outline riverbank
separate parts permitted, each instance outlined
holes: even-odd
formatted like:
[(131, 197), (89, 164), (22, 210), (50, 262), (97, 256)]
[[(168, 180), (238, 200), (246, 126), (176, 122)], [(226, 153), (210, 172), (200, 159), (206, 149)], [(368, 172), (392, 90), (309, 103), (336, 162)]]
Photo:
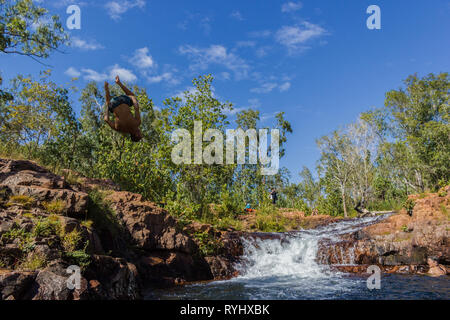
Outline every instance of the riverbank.
[[(0, 159), (0, 298), (12, 300), (33, 299), (81, 300), (90, 299), (141, 299), (148, 288), (166, 288), (193, 282), (230, 279), (236, 279), (250, 273), (257, 276), (262, 273), (248, 268), (263, 262), (262, 269), (280, 276), (289, 265), (289, 275), (310, 271), (322, 274), (322, 265), (333, 270), (363, 273), (367, 264), (377, 264), (386, 272), (444, 275), (448, 273), (449, 187), (436, 194), (411, 196), (416, 203), (411, 217), (404, 211), (385, 219), (381, 216), (358, 219), (343, 219), (326, 216), (306, 216), (300, 212), (280, 210), (279, 214), (290, 227), (285, 233), (258, 233), (257, 214), (240, 215), (246, 225), (245, 231), (223, 230), (201, 223), (180, 221), (155, 204), (144, 200), (141, 195), (123, 191), (112, 181), (57, 175), (31, 161)], [(80, 286), (74, 290), (67, 288), (68, 266), (80, 267)], [(296, 263), (296, 259), (303, 259), (301, 265)]]

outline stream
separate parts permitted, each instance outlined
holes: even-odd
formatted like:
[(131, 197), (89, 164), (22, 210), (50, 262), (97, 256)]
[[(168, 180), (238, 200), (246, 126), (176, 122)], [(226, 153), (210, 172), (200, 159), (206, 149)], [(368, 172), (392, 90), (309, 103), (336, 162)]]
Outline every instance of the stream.
[[(168, 300), (174, 299), (239, 300), (263, 300), (334, 299), (450, 299), (450, 278), (445, 276), (437, 278), (421, 275), (381, 274), (381, 288), (371, 290), (367, 289), (367, 279), (370, 275), (360, 275), (344, 273), (333, 270), (328, 266), (315, 263), (319, 241), (324, 239), (337, 240), (339, 235), (350, 233), (386, 218), (388, 215), (377, 216), (337, 222), (317, 229), (284, 233), (282, 238), (272, 239), (260, 239), (252, 240), (244, 239), (244, 254), (240, 263), (237, 267), (240, 275), (230, 280), (191, 284), (175, 288), (153, 291), (152, 298)], [(352, 265), (351, 251), (346, 260)]]

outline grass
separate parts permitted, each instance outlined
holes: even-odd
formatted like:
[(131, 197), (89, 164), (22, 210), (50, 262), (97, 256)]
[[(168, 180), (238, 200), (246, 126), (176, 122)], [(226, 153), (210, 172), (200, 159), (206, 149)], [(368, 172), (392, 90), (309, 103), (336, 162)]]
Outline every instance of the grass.
[(26, 209), (30, 209), (33, 205), (35, 203), (35, 199), (29, 196), (23, 195), (14, 195), (10, 197), (9, 200), (6, 205), (7, 207), (16, 206), (21, 206), (25, 208)]
[(19, 226), (15, 225), (1, 236), (0, 241), (3, 244), (10, 243), (14, 241), (18, 242), (19, 249), (24, 252), (28, 252), (32, 248), (33, 234), (24, 230), (23, 228), (19, 228)]
[(64, 177), (66, 182), (71, 185), (78, 185), (82, 183), (82, 180), (79, 175), (70, 170), (59, 170), (59, 174), (63, 176)]
[(122, 230), (122, 226), (118, 220), (115, 213), (110, 206), (105, 200), (105, 193), (99, 190), (95, 189), (89, 192), (89, 198), (90, 198), (88, 210), (88, 216), (92, 222), (91, 226), (95, 227), (97, 231), (109, 231), (114, 237), (120, 234)]
[(92, 230), (94, 222), (91, 220), (84, 220), (80, 222), (81, 226), (83, 226), (90, 230), (91, 228)]
[(79, 245), (82, 240), (82, 236), (79, 230), (74, 230), (69, 233), (61, 233), (60, 235), (61, 243), (63, 247), (66, 252), (71, 252), (76, 251)]
[(212, 225), (217, 228), (221, 230), (226, 230), (230, 228), (231, 228), (238, 231), (242, 231), (244, 228), (243, 222), (239, 220), (232, 217), (224, 217), (222, 218), (218, 218), (214, 221)]
[(65, 213), (66, 203), (62, 200), (53, 200), (55, 201), (48, 202), (44, 202), (43, 205), (44, 209), (50, 214), (58, 215), (62, 215)]
[[(9, 230), (2, 235), (0, 239), (0, 245), (14, 242), (18, 242), (18, 246), (22, 253), (22, 257), (14, 266), (15, 269), (28, 270), (36, 270), (45, 266), (47, 262), (43, 256), (33, 252), (35, 245), (36, 238), (46, 239), (56, 235), (56, 241), (61, 245), (62, 249), (60, 253), (62, 257), (74, 264), (84, 267), (88, 265), (90, 261), (90, 255), (86, 253), (86, 249), (89, 243), (88, 242), (83, 243), (83, 238), (81, 232), (76, 229), (70, 232), (66, 232), (62, 226), (58, 215), (53, 214), (44, 218), (34, 219), (34, 226), (32, 230), (28, 232), (21, 228), (16, 224)], [(49, 239), (48, 245), (52, 246)]]
[(43, 219), (42, 218), (36, 221), (33, 231), (33, 236), (43, 238), (48, 237), (54, 234), (57, 234), (60, 228), (60, 225), (59, 220), (55, 221), (51, 218), (48, 217)]
[(282, 232), (286, 231), (285, 223), (286, 223), (285, 219), (284, 219), (277, 214), (258, 214), (256, 218), (256, 226), (259, 231), (266, 232)]
[(27, 270), (32, 271), (40, 269), (46, 266), (48, 262), (44, 256), (40, 254), (34, 253), (29, 255), (19, 264), (18, 269), (23, 270)]
[(447, 220), (450, 219), (450, 215), (447, 209), (447, 208), (443, 202), (441, 205), (440, 203), (440, 209), (443, 214), (447, 217)]

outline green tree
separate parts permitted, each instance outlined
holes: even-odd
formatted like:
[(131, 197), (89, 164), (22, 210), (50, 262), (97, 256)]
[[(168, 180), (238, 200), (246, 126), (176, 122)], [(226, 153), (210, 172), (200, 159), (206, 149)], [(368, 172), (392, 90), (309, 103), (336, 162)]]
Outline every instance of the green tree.
[(385, 102), (387, 127), (386, 134), (394, 138), (395, 142), (385, 144), (384, 149), (386, 153), (401, 170), (400, 175), (405, 183), (414, 191), (423, 191), (427, 189), (437, 189), (442, 181), (446, 182), (450, 181), (450, 170), (447, 162), (450, 157), (450, 129), (449, 120), (450, 116), (449, 97), (450, 84), (448, 72), (437, 75), (431, 74), (422, 78), (412, 75), (405, 80), (406, 89), (392, 90), (387, 93)]
[(7, 54), (16, 54), (28, 56), (34, 58), (47, 58), (50, 52), (57, 49), (60, 45), (67, 42), (68, 36), (64, 30), (59, 20), (59, 17), (55, 15), (50, 17), (47, 10), (41, 7), (31, 0), (0, 0), (0, 52)]

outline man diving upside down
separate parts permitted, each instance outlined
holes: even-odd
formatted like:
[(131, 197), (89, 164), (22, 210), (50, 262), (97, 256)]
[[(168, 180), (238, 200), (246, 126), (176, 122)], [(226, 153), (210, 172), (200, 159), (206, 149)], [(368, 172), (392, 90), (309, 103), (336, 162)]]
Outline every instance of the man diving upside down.
[[(143, 137), (139, 127), (141, 123), (139, 104), (134, 94), (126, 87), (122, 84), (118, 76), (116, 76), (115, 81), (121, 88), (125, 94), (111, 98), (109, 90), (109, 84), (105, 81), (104, 87), (105, 89), (105, 98), (106, 100), (104, 121), (114, 130), (122, 133), (126, 133), (130, 134), (130, 137), (133, 142), (139, 142)], [(115, 115), (115, 121), (110, 120), (110, 112)], [(130, 108), (134, 105), (134, 116), (132, 115)]]

